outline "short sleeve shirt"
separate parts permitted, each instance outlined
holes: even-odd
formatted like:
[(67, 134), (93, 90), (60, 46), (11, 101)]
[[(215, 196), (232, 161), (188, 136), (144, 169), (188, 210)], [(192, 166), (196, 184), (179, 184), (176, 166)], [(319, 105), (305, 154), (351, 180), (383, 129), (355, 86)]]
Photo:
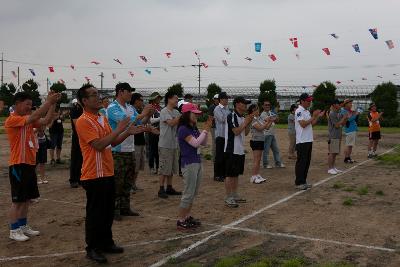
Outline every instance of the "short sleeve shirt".
[(311, 124), (307, 125), (304, 129), (300, 124), (299, 121), (306, 121), (311, 119), (311, 115), (310, 112), (300, 105), (296, 110), (295, 113), (295, 120), (296, 140), (296, 144), (303, 143), (313, 142), (313, 133), (312, 126)]
[(289, 114), (288, 117), (288, 133), (291, 134), (295, 134), (295, 119), (294, 114)]
[(232, 128), (236, 128), (240, 126), (240, 125), (244, 123), (244, 117), (239, 114), (235, 111), (234, 111), (227, 116), (227, 126), (225, 130), (225, 152), (234, 154), (239, 155), (244, 155), (244, 147), (245, 131), (242, 131), (239, 135), (235, 135)]
[(328, 129), (329, 139), (340, 139), (342, 135), (342, 131), (341, 127), (338, 128), (334, 126), (343, 118), (343, 114), (340, 113), (333, 110), (331, 110), (329, 114), (328, 121)]
[(194, 136), (192, 137), (197, 138), (200, 136), (200, 132), (196, 129), (193, 129), (186, 126), (180, 126), (178, 129), (178, 140), (180, 148), (181, 158), (181, 166), (184, 167), (189, 164), (195, 163), (199, 163), (202, 161), (201, 160), (198, 148), (193, 147), (193, 146), (186, 142), (185, 138), (189, 136)]
[(180, 113), (176, 109), (170, 110), (166, 107), (161, 110), (160, 115), (160, 130), (159, 143), (159, 147), (164, 148), (176, 149), (178, 144), (177, 139), (177, 125), (173, 126), (168, 125), (166, 121), (169, 120), (175, 119), (176, 117), (180, 116)]
[[(369, 128), (369, 132), (379, 132), (381, 127), (380, 128), (380, 123), (378, 117), (379, 117), (379, 113), (377, 112), (370, 112), (368, 115)], [(372, 121), (372, 120), (377, 120), (373, 122)]]
[(83, 113), (76, 122), (76, 128), (82, 153), (83, 159), (81, 180), (89, 180), (104, 177), (114, 176), (114, 168), (111, 145), (100, 151), (95, 150), (90, 144), (93, 140), (102, 138), (108, 135), (112, 132), (111, 128), (106, 117), (99, 114), (95, 115), (84, 111)]
[(254, 118), (251, 125), (251, 132), (252, 136), (251, 140), (256, 141), (264, 141), (264, 130), (257, 130), (254, 126), (254, 125), (259, 124), (260, 126), (264, 126), (265, 124), (264, 120), (260, 117), (256, 117), (258, 118)]
[(36, 154), (38, 147), (37, 139), (34, 133), (33, 128), (39, 127), (39, 121), (29, 124), (26, 123), (30, 115), (22, 116), (18, 115), (13, 112), (6, 120), (4, 125), (7, 133), (8, 139), (10, 146), (10, 152), (9, 165), (24, 164), (32, 165), (36, 165)]
[[(265, 129), (264, 131), (264, 135), (275, 135), (275, 123), (273, 122), (269, 128), (270, 129)], [(260, 117), (264, 120), (269, 117), (274, 115), (274, 113), (270, 111), (266, 112), (268, 111), (263, 111), (260, 115)]]

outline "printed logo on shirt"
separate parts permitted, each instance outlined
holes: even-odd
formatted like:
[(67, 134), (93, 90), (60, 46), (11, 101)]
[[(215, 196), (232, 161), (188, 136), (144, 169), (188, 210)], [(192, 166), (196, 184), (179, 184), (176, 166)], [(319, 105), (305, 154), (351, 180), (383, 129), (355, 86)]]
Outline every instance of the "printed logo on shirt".
[(301, 116), (301, 112), (299, 112), (296, 114), (298, 118), (299, 117)]

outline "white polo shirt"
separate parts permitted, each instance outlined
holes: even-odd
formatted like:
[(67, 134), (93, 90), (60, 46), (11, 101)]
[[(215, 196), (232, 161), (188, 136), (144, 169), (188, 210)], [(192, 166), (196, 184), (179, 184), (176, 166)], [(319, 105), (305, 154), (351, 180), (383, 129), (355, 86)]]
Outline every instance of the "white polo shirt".
[(302, 120), (306, 121), (311, 119), (311, 115), (310, 112), (300, 105), (299, 106), (295, 112), (295, 122), (296, 140), (296, 144), (302, 143), (313, 142), (313, 135), (312, 124), (306, 125), (308, 126), (304, 128), (300, 125), (299, 121), (303, 121)]

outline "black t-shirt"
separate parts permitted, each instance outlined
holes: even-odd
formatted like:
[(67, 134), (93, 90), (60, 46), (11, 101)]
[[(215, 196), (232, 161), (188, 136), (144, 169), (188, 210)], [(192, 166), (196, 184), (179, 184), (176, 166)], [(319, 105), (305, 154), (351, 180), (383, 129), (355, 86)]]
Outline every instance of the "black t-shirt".
[(140, 145), (144, 146), (145, 144), (145, 139), (144, 132), (137, 134), (134, 135), (134, 144), (136, 145)]
[(76, 138), (78, 138), (76, 131), (75, 126), (73, 122), (74, 119), (78, 119), (82, 114), (83, 113), (83, 109), (78, 104), (74, 104), (72, 108), (70, 110), (70, 116), (72, 128), (72, 136)]
[(63, 118), (62, 116), (58, 116), (58, 118), (54, 120), (52, 124), (49, 129), (49, 133), (56, 134), (62, 133), (64, 132), (63, 123)]

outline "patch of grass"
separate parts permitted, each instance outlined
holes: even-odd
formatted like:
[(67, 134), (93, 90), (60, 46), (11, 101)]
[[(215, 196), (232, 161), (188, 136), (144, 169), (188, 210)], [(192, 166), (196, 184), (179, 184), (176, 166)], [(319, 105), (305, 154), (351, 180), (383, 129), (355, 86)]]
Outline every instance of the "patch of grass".
[(340, 189), (345, 187), (345, 184), (343, 182), (339, 181), (338, 182), (334, 182), (336, 183), (332, 186), (334, 189)]
[(348, 263), (340, 262), (338, 263), (324, 263), (316, 265), (316, 267), (355, 267), (356, 265)]
[(253, 263), (252, 263), (248, 265), (245, 266), (247, 267), (271, 267), (273, 266), (271, 261), (268, 259), (263, 259), (263, 260)]
[(377, 159), (381, 162), (385, 164), (392, 165), (396, 165), (400, 167), (400, 145), (397, 145), (393, 152), (391, 153), (386, 154), (378, 156)]
[(378, 196), (384, 196), (384, 192), (381, 190), (379, 190), (374, 193)]
[(300, 267), (305, 266), (305, 263), (303, 259), (299, 258), (296, 258), (292, 259), (284, 260), (281, 265), (283, 267)]
[(355, 190), (354, 189), (353, 187), (347, 187), (343, 189), (343, 190), (347, 192), (351, 192)]
[(189, 264), (185, 264), (184, 267), (201, 267), (203, 266), (199, 263), (187, 263)]
[(370, 189), (366, 186), (362, 186), (364, 187), (361, 187), (357, 189), (357, 193), (360, 195), (364, 195), (368, 194), (369, 190)]
[(343, 201), (343, 205), (348, 206), (352, 206), (354, 201), (353, 200), (352, 198), (347, 198)]
[(177, 264), (178, 262), (176, 258), (172, 257), (170, 257), (167, 262), (167, 264)]
[(247, 258), (245, 258), (242, 256), (231, 256), (229, 257), (225, 257), (217, 261), (214, 267), (233, 267), (238, 265)]
[(0, 129), (0, 134), (5, 134), (5, 129)]
[(212, 155), (207, 153), (207, 154), (204, 155), (204, 159), (208, 160), (212, 160)]

